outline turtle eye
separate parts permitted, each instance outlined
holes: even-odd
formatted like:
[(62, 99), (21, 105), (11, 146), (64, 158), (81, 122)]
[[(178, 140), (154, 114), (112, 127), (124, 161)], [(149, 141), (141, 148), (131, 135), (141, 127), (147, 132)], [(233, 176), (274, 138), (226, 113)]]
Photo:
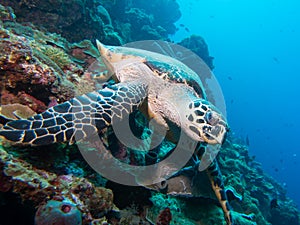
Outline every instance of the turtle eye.
[(205, 116), (206, 123), (207, 121), (209, 124), (212, 119), (212, 112), (210, 111), (208, 111)]
[(215, 125), (218, 121), (218, 118), (215, 116), (214, 115), (212, 111), (208, 111), (205, 116), (205, 119), (207, 123), (211, 125)]

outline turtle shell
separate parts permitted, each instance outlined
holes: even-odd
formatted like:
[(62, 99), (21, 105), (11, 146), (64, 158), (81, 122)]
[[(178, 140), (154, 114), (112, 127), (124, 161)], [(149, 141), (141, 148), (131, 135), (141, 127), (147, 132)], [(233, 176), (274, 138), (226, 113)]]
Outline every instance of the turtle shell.
[(193, 89), (198, 97), (207, 100), (219, 109), (225, 118), (226, 116), (226, 110), (225, 101), (219, 84), (209, 67), (206, 64), (201, 58), (191, 51), (179, 45), (173, 43), (157, 40), (156, 41), (150, 40), (148, 41), (141, 41), (129, 43), (121, 47), (107, 46), (107, 48), (116, 53), (120, 53), (125, 57), (136, 56), (144, 59), (144, 63), (155, 73), (152, 74), (159, 76), (163, 79), (172, 82), (185, 84)]
[[(161, 78), (170, 82), (179, 83), (185, 84), (193, 88), (197, 95), (197, 97), (201, 98), (206, 99), (205, 89), (199, 75), (189, 67), (176, 58), (168, 55), (165, 55), (159, 52), (152, 52), (156, 49), (139, 49), (140, 46), (139, 41), (135, 47), (136, 42), (129, 44), (124, 47), (112, 46), (106, 46), (109, 50), (115, 53), (118, 53), (124, 56), (124, 58), (134, 56), (144, 59), (144, 63), (153, 71), (153, 75), (159, 76)], [(143, 45), (142, 47), (147, 47), (147, 45)], [(161, 42), (165, 44), (167, 42)]]

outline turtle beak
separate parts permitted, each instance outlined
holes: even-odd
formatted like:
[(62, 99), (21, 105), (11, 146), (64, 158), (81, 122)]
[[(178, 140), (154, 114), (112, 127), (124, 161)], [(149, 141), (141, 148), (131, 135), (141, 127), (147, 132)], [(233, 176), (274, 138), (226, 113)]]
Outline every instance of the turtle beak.
[(216, 113), (214, 115), (214, 123), (210, 124), (207, 124), (202, 127), (202, 132), (204, 141), (210, 144), (218, 144), (222, 145), (226, 138), (226, 134), (229, 129), (227, 123), (220, 114)]
[(101, 56), (106, 65), (107, 63), (112, 64), (118, 62), (124, 59), (124, 57), (121, 53), (117, 53), (115, 48), (117, 47), (111, 46), (107, 46), (101, 43), (100, 41), (96, 40), (96, 44), (99, 52)]
[(224, 141), (226, 137), (226, 128), (222, 123), (210, 127), (210, 129), (208, 129), (204, 130), (204, 138), (203, 136), (204, 141), (210, 144), (222, 144)]

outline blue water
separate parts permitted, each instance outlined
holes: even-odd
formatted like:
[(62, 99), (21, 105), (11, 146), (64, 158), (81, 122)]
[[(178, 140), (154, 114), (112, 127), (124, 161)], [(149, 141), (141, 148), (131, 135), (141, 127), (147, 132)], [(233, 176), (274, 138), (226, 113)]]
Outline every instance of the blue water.
[(178, 41), (192, 34), (198, 34), (204, 37), (209, 46), (210, 54), (215, 58), (214, 62), (215, 66), (214, 72), (223, 89), (227, 105), (227, 115), (232, 129), (236, 134), (245, 138), (248, 136), (250, 141), (250, 154), (255, 155), (257, 160), (262, 163), (264, 170), (287, 188), (288, 194), (300, 207), (300, 194), (299, 190), (300, 180), (300, 99), (300, 25), (300, 0), (294, 0), (190, 0), (178, 0), (183, 15), (177, 25), (184, 24), (188, 29), (181, 27), (177, 34), (171, 39)]

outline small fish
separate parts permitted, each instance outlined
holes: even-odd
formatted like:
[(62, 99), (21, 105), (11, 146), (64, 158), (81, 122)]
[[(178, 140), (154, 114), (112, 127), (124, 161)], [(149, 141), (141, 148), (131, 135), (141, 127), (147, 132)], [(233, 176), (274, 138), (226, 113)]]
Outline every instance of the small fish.
[(246, 145), (249, 146), (250, 146), (250, 142), (248, 134), (246, 137)]
[(185, 25), (183, 24), (179, 24), (180, 27), (185, 27)]
[(185, 26), (185, 31), (190, 32), (190, 30), (186, 27)]
[(271, 209), (276, 208), (278, 208), (279, 207), (278, 202), (276, 198), (272, 199), (270, 203), (270, 207)]
[(231, 76), (226, 77), (229, 79), (227, 80), (233, 80)]
[(279, 61), (277, 57), (273, 57), (273, 61), (277, 63), (279, 63)]

